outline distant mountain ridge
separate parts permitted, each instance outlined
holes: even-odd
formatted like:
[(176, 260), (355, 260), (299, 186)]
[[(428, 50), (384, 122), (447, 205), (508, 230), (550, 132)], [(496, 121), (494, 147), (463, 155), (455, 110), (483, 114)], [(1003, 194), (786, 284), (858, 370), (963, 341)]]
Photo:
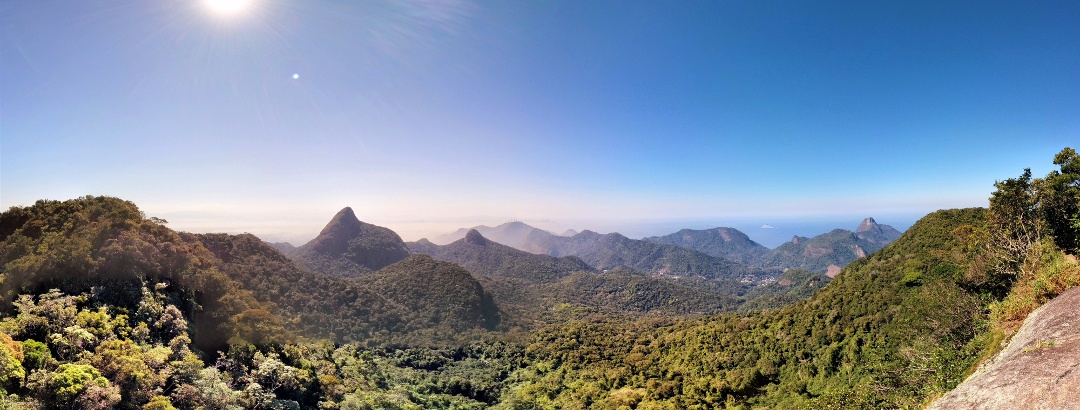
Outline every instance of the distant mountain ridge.
[(712, 229), (699, 230), (684, 229), (668, 235), (644, 238), (643, 240), (659, 244), (669, 244), (697, 250), (712, 256), (719, 257), (746, 264), (751, 264), (768, 254), (770, 249), (752, 240), (745, 233), (733, 228), (720, 227)]
[(798, 268), (835, 276), (842, 267), (853, 261), (867, 256), (899, 238), (902, 233), (890, 226), (878, 224), (873, 218), (868, 217), (863, 220), (854, 232), (843, 229), (836, 229), (830, 232), (809, 238), (796, 236), (790, 241), (774, 249), (759, 260), (758, 265), (762, 267)]
[(406, 244), (413, 253), (427, 254), (439, 260), (456, 263), (476, 274), (501, 277), (514, 277), (531, 281), (553, 281), (578, 271), (597, 272), (594, 268), (577, 257), (557, 257), (526, 252), (485, 238), (479, 231), (472, 229), (464, 237), (450, 244), (440, 246), (424, 239)]
[(531, 241), (527, 246), (529, 251), (557, 256), (576, 256), (595, 267), (603, 270), (624, 266), (655, 276), (696, 277), (717, 280), (755, 280), (779, 275), (779, 272), (766, 272), (751, 268), (746, 265), (706, 254), (699, 251), (674, 245), (658, 244), (642, 240), (630, 239), (618, 233), (601, 234), (586, 230), (571, 237), (565, 237), (548, 234), (535, 233), (530, 237)]
[[(518, 222), (509, 222), (495, 227), (479, 226), (471, 229), (487, 239), (527, 252), (555, 256), (577, 256), (593, 267), (604, 269), (623, 266), (657, 275), (700, 276), (713, 279), (717, 276), (714, 272), (738, 272), (744, 274), (755, 272), (791, 269), (803, 269), (835, 276), (843, 266), (878, 250), (899, 238), (902, 233), (888, 225), (878, 224), (874, 218), (868, 216), (852, 231), (840, 229), (812, 237), (794, 236), (791, 241), (770, 249), (752, 240), (744, 233), (734, 228), (720, 227), (702, 230), (684, 229), (671, 234), (634, 240), (617, 233), (601, 234), (587, 230), (579, 233), (571, 230), (559, 235)], [(471, 230), (462, 228), (450, 234), (439, 236), (440, 240), (464, 238)], [(695, 255), (684, 250), (694, 251), (705, 255)]]
[(618, 314), (656, 312), (667, 314), (712, 314), (734, 311), (743, 301), (738, 296), (745, 291), (747, 285), (726, 278), (716, 281), (699, 278), (673, 280), (646, 274), (628, 267), (621, 266), (602, 272), (575, 256), (554, 257), (549, 255), (529, 253), (485, 238), (476, 229), (468, 231), (465, 237), (447, 245), (437, 245), (425, 239), (407, 244), (414, 253), (430, 255), (435, 259), (460, 265), (476, 275), (485, 288), (491, 291), (500, 309), (506, 309), (506, 319), (523, 324), (550, 319), (552, 309), (569, 305)]
[(737, 280), (777, 276), (780, 272), (767, 272), (719, 257), (709, 255), (696, 250), (674, 245), (656, 243), (628, 238), (618, 233), (601, 234), (587, 230), (568, 236), (562, 236), (519, 222), (509, 222), (495, 227), (479, 226), (470, 230), (460, 229), (450, 234), (437, 237), (443, 240), (453, 238), (462, 239), (472, 230), (488, 239), (526, 252), (557, 257), (576, 256), (596, 269), (605, 270), (623, 266), (654, 276), (695, 277)]
[(869, 216), (861, 222), (854, 232), (843, 229), (836, 229), (830, 232), (812, 237), (793, 236), (791, 240), (771, 250), (749, 239), (747, 235), (733, 228), (716, 228), (704, 230), (684, 229), (669, 235), (645, 238), (647, 241), (681, 246), (697, 250), (707, 254), (763, 268), (792, 269), (804, 269), (833, 276), (845, 265), (876, 251), (899, 238), (901, 233), (891, 226), (879, 224)]

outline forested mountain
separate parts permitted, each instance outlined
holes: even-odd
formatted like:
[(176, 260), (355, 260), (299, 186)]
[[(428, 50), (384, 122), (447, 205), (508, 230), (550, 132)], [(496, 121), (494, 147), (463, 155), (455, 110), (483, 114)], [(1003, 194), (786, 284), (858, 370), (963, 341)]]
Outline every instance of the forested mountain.
[[(403, 338), (418, 330), (439, 330), (439, 324), (428, 321), (431, 311), (444, 308), (420, 304), (410, 294), (387, 291), (393, 277), (402, 276), (401, 288), (415, 286), (399, 266), (369, 283), (348, 281), (303, 269), (253, 235), (174, 233), (159, 220), (143, 218), (135, 204), (108, 197), (89, 197), (68, 201), (42, 201), (29, 208), (14, 208), (2, 215), (4, 281), (0, 283), (0, 291), (7, 310), (17, 293), (38, 294), (54, 287), (73, 295), (101, 288), (108, 300), (120, 302), (140, 299), (140, 287), (160, 285), (176, 305), (191, 315), (194, 342), (199, 349), (211, 351), (224, 347), (231, 336), (250, 341), (276, 340), (294, 336), (331, 337), (340, 341), (365, 341), (377, 332), (389, 332)], [(417, 270), (410, 274), (426, 277), (424, 284), (441, 286), (447, 293), (455, 288), (440, 280), (446, 270), (461, 274), (441, 263), (407, 265)], [(475, 327), (485, 327), (491, 323), (461, 318)], [(457, 326), (443, 331), (449, 337), (463, 329)], [(454, 293), (452, 297), (467, 301), (466, 295)], [(490, 310), (476, 302), (470, 308)]]
[(333, 217), (316, 238), (295, 250), (290, 256), (301, 265), (312, 270), (340, 277), (355, 277), (365, 275), (402, 260), (409, 256), (410, 252), (402, 240), (396, 233), (389, 229), (359, 221), (351, 208), (346, 207)]
[(514, 277), (535, 282), (552, 282), (577, 271), (596, 272), (594, 268), (576, 257), (565, 257), (559, 258), (525, 252), (487, 239), (476, 230), (470, 230), (463, 238), (443, 247), (424, 240), (407, 244), (412, 252), (430, 255), (436, 259), (456, 263), (473, 273), (483, 275), (505, 277)]
[(866, 218), (854, 232), (842, 229), (836, 229), (830, 232), (809, 238), (797, 236), (762, 256), (754, 265), (764, 267), (789, 268), (803, 269), (835, 276), (843, 266), (857, 259), (865, 257), (899, 238), (901, 233), (890, 226), (877, 224), (873, 218)]
[[(917, 407), (922, 398), (951, 387), (994, 340), (978, 337), (979, 298), (955, 282), (965, 269), (951, 256), (963, 246), (951, 232), (959, 228), (983, 226), (984, 210), (940, 211), (919, 221), (905, 238), (882, 252), (851, 264), (840, 276), (810, 299), (764, 315), (747, 317), (726, 315), (679, 323), (587, 321), (569, 323), (540, 332), (529, 347), (533, 363), (518, 375), (527, 382), (517, 385), (503, 398), (506, 409), (541, 397), (541, 408), (568, 408), (580, 406), (616, 407), (620, 405), (667, 408), (714, 408), (744, 405), (769, 408), (848, 408)], [(651, 374), (666, 374), (654, 379)]]
[(989, 357), (1028, 312), (1064, 290), (1080, 284), (1080, 268), (1075, 257), (1080, 230), (1073, 221), (1080, 217), (1080, 156), (1068, 148), (1054, 159), (1061, 169), (1034, 181), (1028, 169), (1021, 177), (996, 183), (989, 209), (940, 210), (921, 219), (894, 243), (847, 266), (834, 281), (809, 299), (778, 310), (750, 316), (723, 315), (685, 322), (585, 320), (552, 327), (536, 335), (528, 349), (530, 365), (515, 375), (518, 380), (504, 395), (499, 408), (635, 407), (640, 408), (920, 408), (960, 382), (982, 358)]
[(674, 245), (696, 250), (712, 256), (747, 264), (751, 264), (757, 261), (769, 252), (768, 248), (750, 239), (745, 233), (733, 228), (720, 227), (706, 230), (698, 230), (684, 229), (672, 234), (644, 238), (644, 240), (652, 243)]
[[(343, 279), (304, 269), (252, 235), (174, 233), (161, 219), (145, 217), (133, 203), (106, 197), (87, 197), (66, 201), (42, 201), (0, 213), (0, 408), (83, 409), (319, 408), (372, 409), (742, 408), (814, 409), (921, 408), (955, 386), (985, 358), (991, 357), (1031, 311), (1069, 288), (1079, 285), (1080, 155), (1067, 148), (1053, 159), (1060, 168), (1039, 179), (1029, 172), (995, 184), (988, 209), (941, 210), (925, 216), (893, 243), (846, 266), (837, 277), (807, 299), (773, 310), (704, 316), (713, 305), (726, 310), (727, 299), (693, 292), (697, 286), (724, 282), (699, 278), (671, 280), (618, 268), (602, 274), (579, 272), (542, 285), (514, 277), (474, 275), (457, 265), (417, 254), (357, 279)], [(770, 304), (791, 302), (826, 282), (816, 273), (790, 270), (768, 285), (751, 288), (777, 296)], [(500, 306), (520, 286), (541, 290), (522, 294), (523, 305)], [(534, 316), (516, 316), (523, 306), (533, 306)], [(1036, 350), (1053, 348), (1050, 341), (1033, 345)]]
[(416, 319), (426, 327), (433, 328), (447, 327), (459, 332), (475, 328), (495, 329), (500, 320), (498, 309), (493, 299), (470, 272), (456, 264), (438, 261), (426, 255), (414, 255), (358, 280), (362, 287), (369, 289), (391, 300), (399, 302), (411, 311), (420, 313)]

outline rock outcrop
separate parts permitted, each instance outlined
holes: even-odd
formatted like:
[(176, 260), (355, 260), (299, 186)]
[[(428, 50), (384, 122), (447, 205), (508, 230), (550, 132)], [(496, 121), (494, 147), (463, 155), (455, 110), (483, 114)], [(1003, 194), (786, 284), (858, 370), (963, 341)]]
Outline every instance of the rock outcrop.
[(1030, 314), (1004, 350), (957, 387), (931, 405), (930, 409), (1023, 409), (1027, 410), (1076, 408), (1080, 401), (1080, 308), (1080, 287), (1065, 292)]

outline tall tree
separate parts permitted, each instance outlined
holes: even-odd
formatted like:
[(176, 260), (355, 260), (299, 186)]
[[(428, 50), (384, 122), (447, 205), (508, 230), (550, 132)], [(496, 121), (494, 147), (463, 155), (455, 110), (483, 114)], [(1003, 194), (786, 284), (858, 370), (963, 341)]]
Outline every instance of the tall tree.
[(1039, 203), (1050, 235), (1052, 235), (1056, 244), (1065, 251), (1075, 253), (1080, 247), (1080, 156), (1073, 148), (1065, 148), (1055, 156), (1054, 163), (1061, 169), (1050, 172), (1044, 180), (1045, 188), (1040, 191)]

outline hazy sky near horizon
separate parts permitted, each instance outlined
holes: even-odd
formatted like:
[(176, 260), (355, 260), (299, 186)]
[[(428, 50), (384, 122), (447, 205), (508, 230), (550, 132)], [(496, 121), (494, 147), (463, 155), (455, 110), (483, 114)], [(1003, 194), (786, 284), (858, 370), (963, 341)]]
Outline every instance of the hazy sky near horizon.
[(28, 205), (37, 200), (111, 194), (134, 202), (149, 215), (167, 218), (174, 229), (202, 232), (250, 232), (272, 240), (308, 240), (342, 207), (351, 206), (362, 220), (392, 228), (408, 240), (445, 233), (459, 227), (519, 220), (550, 229), (638, 226), (664, 220), (739, 220), (751, 225), (779, 218), (842, 219), (913, 217), (941, 208), (985, 206), (994, 181), (1016, 176), (1027, 166), (1040, 176), (1052, 169), (1052, 156), (1066, 146), (1080, 147), (1080, 1), (685, 1), (255, 0), (234, 14), (215, 13), (204, 0), (112, 1), (35, 0), (0, 4), (0, 207)]

